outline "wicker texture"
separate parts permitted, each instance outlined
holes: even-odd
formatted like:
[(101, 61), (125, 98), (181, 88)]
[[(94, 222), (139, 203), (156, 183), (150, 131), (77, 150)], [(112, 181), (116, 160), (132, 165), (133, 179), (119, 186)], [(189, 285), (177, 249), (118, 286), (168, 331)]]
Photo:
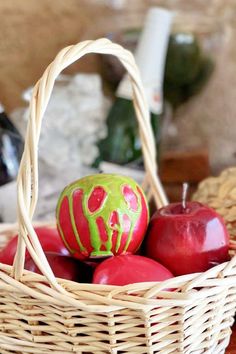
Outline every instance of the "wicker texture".
[[(110, 353), (114, 354), (129, 353), (161, 353), (165, 354), (172, 353), (210, 353), (214, 354), (223, 353), (228, 343), (236, 305), (236, 257), (204, 273), (181, 276), (159, 283), (139, 283), (121, 287), (87, 284), (80, 284), (60, 279), (55, 279), (41, 248), (31, 222), (37, 200), (38, 187), (37, 158), (37, 148), (42, 118), (52, 91), (55, 79), (63, 69), (89, 52), (113, 54), (119, 58), (129, 73), (133, 87), (134, 103), (139, 124), (146, 171), (144, 184), (153, 195), (158, 206), (165, 205), (167, 201), (156, 172), (155, 144), (152, 134), (148, 112), (139, 75), (132, 55), (121, 47), (104, 39), (94, 41), (88, 41), (63, 49), (49, 66), (35, 87), (30, 106), (30, 116), (26, 138), (26, 142), (18, 179), (18, 206), (20, 242), (13, 267), (0, 264), (0, 353), (40, 353), (75, 353), (79, 354), (92, 353)], [(44, 276), (23, 270), (25, 244)], [(16, 231), (16, 225), (2, 225), (0, 229), (1, 247)], [(233, 240), (231, 246), (233, 253), (236, 246)]]
[(211, 177), (206, 179), (199, 184), (198, 189), (194, 195), (193, 194), (193, 199), (207, 204), (216, 210), (224, 219), (227, 227), (232, 238), (236, 239), (236, 167), (232, 167), (225, 170), (217, 177)]

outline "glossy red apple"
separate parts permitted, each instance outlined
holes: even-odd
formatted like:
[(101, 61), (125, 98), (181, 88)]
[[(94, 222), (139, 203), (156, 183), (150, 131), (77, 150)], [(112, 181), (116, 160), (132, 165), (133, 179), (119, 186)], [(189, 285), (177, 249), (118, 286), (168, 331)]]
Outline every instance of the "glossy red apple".
[(160, 262), (165, 266), (172, 271), (174, 275), (180, 275), (198, 272), (203, 272), (212, 267), (228, 260), (229, 240), (229, 236), (225, 225), (222, 218), (212, 209), (198, 202), (189, 202), (184, 206), (180, 203), (170, 204), (156, 212), (152, 218), (149, 227), (146, 239), (145, 255)]
[[(92, 278), (92, 268), (85, 264), (71, 257), (60, 255), (53, 253), (45, 253), (50, 266), (53, 272), (56, 277), (73, 281), (80, 282), (91, 282)], [(38, 268), (34, 262), (32, 258), (28, 258), (25, 263), (25, 269), (36, 273), (41, 274), (40, 270)]]
[(93, 277), (93, 283), (97, 284), (120, 285), (124, 285), (141, 282), (148, 282), (163, 281), (173, 277), (173, 274), (169, 270), (159, 263), (149, 258), (137, 255), (121, 255), (109, 258), (102, 262), (95, 270)]
[[(52, 252), (63, 255), (70, 255), (67, 249), (62, 241), (56, 228), (44, 227), (35, 227), (35, 231), (38, 237), (42, 247), (45, 252)], [(17, 246), (17, 235), (10, 240), (7, 244), (0, 252), (0, 263), (11, 265), (13, 264), (14, 258), (16, 252)], [(26, 249), (26, 259), (31, 258), (29, 253)]]

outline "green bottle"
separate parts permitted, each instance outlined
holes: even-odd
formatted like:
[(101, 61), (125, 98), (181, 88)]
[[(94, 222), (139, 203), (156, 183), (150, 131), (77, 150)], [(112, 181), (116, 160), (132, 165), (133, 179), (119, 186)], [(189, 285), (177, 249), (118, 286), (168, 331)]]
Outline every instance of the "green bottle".
[[(172, 19), (172, 13), (168, 10), (156, 7), (152, 7), (148, 12), (135, 54), (136, 62), (139, 68), (147, 100), (150, 109), (152, 125), (156, 139), (157, 147), (160, 139), (160, 121), (163, 111), (163, 82), (165, 62), (168, 43)], [(100, 154), (98, 162), (103, 160), (119, 164), (126, 164), (132, 162), (140, 162), (142, 157), (141, 146), (135, 114), (132, 101), (132, 89), (127, 75), (125, 75), (118, 88), (116, 95), (116, 99), (108, 114), (107, 121), (108, 134), (106, 138), (100, 141), (98, 144)]]

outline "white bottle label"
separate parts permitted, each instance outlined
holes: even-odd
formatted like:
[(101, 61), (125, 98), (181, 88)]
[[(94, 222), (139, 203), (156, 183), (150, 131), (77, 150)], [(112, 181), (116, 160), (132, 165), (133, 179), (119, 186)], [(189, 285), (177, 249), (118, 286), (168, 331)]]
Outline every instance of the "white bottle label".
[[(156, 82), (157, 83), (146, 83), (146, 85), (143, 84), (146, 97), (149, 107), (150, 111), (155, 114), (159, 114), (162, 113), (163, 109), (163, 91), (161, 86)], [(132, 98), (132, 89), (130, 81), (127, 74), (125, 76), (120, 83), (117, 90), (116, 95), (118, 97), (125, 98), (131, 100)]]
[[(158, 8), (151, 8), (148, 13), (144, 27), (135, 53), (135, 57), (140, 73), (143, 85), (150, 111), (156, 114), (160, 114), (163, 109), (163, 82), (167, 48), (172, 20), (172, 14), (170, 11)], [(132, 91), (130, 82), (127, 75), (125, 75), (120, 84), (117, 91), (117, 96), (129, 99), (132, 99)]]

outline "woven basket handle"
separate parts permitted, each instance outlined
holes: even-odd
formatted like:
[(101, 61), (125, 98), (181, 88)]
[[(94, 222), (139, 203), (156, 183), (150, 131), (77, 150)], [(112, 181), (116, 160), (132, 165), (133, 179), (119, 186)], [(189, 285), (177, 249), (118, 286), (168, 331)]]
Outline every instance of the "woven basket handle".
[(40, 244), (36, 234), (32, 225), (32, 219), (37, 201), (38, 195), (38, 159), (37, 152), (42, 120), (50, 98), (56, 78), (67, 67), (88, 53), (98, 53), (115, 55), (121, 62), (128, 72), (132, 84), (133, 94), (133, 99), (136, 115), (138, 120), (146, 174), (145, 181), (148, 185), (158, 207), (165, 205), (167, 200), (159, 179), (157, 173), (155, 142), (150, 123), (149, 111), (147, 106), (139, 73), (132, 54), (120, 46), (106, 39), (99, 39), (94, 41), (85, 41), (78, 44), (67, 47), (60, 51), (54, 60), (48, 67), (41, 78), (36, 84), (34, 88), (30, 104), (30, 114), (27, 128), (24, 151), (21, 162), (18, 178), (18, 208), (19, 238), (17, 251), (14, 262), (13, 269), (13, 275), (17, 280), (21, 277), (23, 270), (25, 255), (25, 247), (27, 247), (33, 259), (40, 270), (46, 277), (51, 285), (61, 291), (62, 290), (57, 283)]

